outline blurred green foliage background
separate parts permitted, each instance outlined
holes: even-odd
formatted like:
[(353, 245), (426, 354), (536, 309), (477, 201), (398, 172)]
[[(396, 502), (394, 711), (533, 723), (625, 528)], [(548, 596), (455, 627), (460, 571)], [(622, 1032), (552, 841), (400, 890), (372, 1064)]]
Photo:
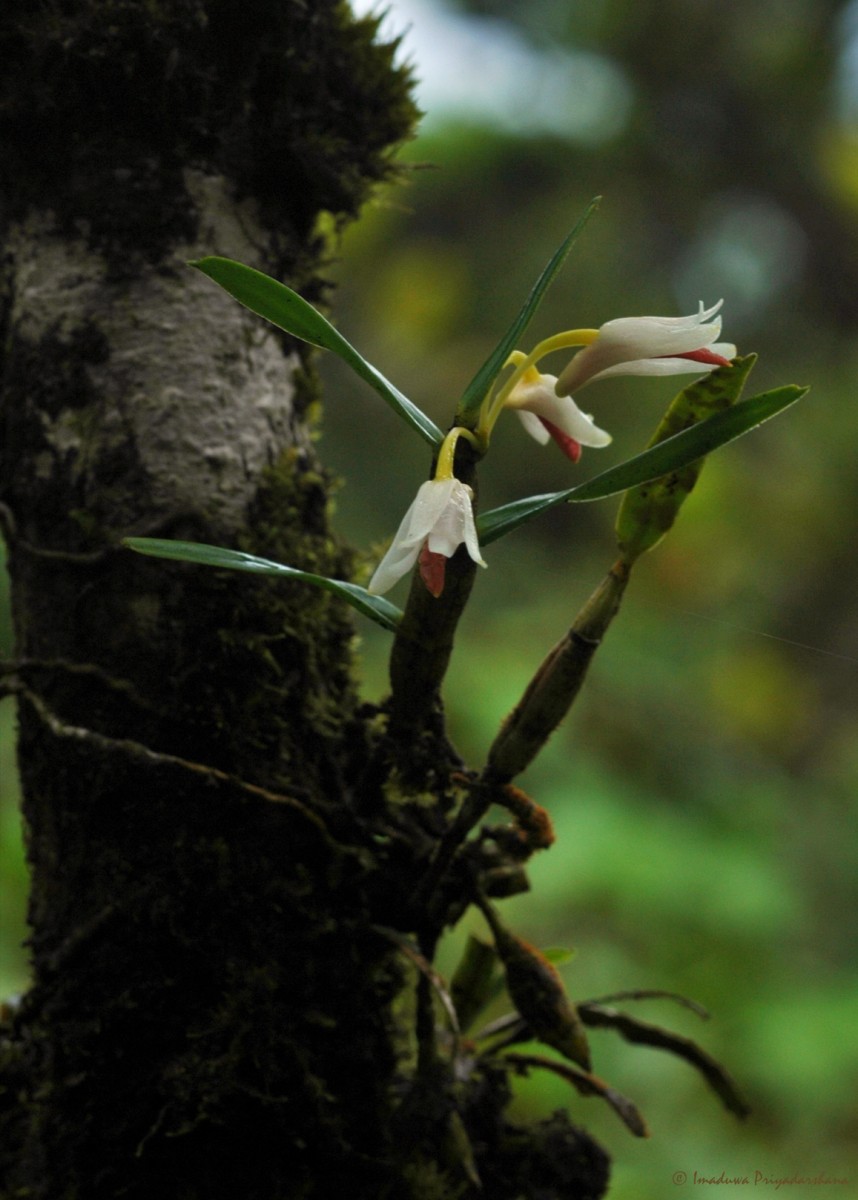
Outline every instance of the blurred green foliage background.
[[(566, 1105), (615, 1155), (614, 1197), (655, 1200), (692, 1193), (692, 1174), (751, 1176), (730, 1194), (758, 1194), (753, 1175), (851, 1178), (849, 1186), (790, 1185), (787, 1195), (858, 1195), (858, 974), (856, 970), (858, 556), (854, 551), (858, 508), (858, 4), (824, 0), (473, 0), (458, 6), (393, 0), (385, 28), (404, 36), (428, 117), (402, 156), (406, 182), (383, 192), (341, 239), (329, 267), (337, 324), (356, 346), (444, 427), (460, 391), (509, 323), (542, 266), (594, 194), (605, 198), (530, 330), (526, 347), (547, 334), (624, 315), (689, 313), (724, 296), (724, 339), (760, 354), (751, 391), (796, 381), (813, 389), (796, 409), (712, 457), (670, 538), (642, 561), (579, 704), (522, 784), (553, 814), (558, 843), (532, 863), (530, 894), (503, 903), (507, 921), (530, 942), (576, 948), (563, 976), (578, 999), (626, 988), (661, 987), (687, 993), (713, 1011), (709, 1024), (662, 1001), (640, 1004), (637, 1014), (696, 1037), (737, 1075), (755, 1110), (743, 1125), (726, 1113), (691, 1068), (658, 1051), (628, 1046), (608, 1032), (593, 1033), (596, 1072), (640, 1104), (654, 1136), (636, 1142), (598, 1100), (583, 1100), (547, 1075), (522, 1082), (517, 1106), (522, 1115)], [(612, 560), (615, 501), (558, 509), (490, 547), (460, 634), (445, 694), (453, 735), (473, 765), (479, 765), (500, 721)], [(426, 447), (336, 361), (322, 363), (327, 396), (319, 453), (342, 480), (334, 521), (344, 537), (367, 550), (367, 574), (428, 470)], [(641, 450), (675, 390), (677, 381), (631, 379), (595, 384), (583, 405), (615, 438), (610, 449), (586, 452), (578, 467), (524, 437), (513, 419), (500, 422), (481, 479), (483, 507), (570, 485)], [(27, 970), (20, 950), (23, 885), (7, 702), (2, 708), (2, 991), (24, 987)], [(387, 635), (362, 625), (360, 650), (369, 696), (384, 695)], [(452, 970), (465, 930), (444, 946), (442, 967)]]

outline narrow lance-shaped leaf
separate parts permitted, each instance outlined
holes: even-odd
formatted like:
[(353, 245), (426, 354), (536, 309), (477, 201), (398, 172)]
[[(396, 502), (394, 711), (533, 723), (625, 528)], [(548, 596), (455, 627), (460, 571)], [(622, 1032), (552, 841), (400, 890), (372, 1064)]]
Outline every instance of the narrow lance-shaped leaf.
[(144, 538), (125, 538), (122, 543), (133, 550), (146, 555), (208, 566), (242, 571), (302, 581), (337, 595), (362, 614), (391, 632), (396, 632), (402, 616), (401, 610), (382, 597), (372, 595), (365, 589), (353, 583), (332, 579), (239, 551), (200, 543), (166, 539)]
[(522, 499), (483, 514), (477, 524), (481, 544), (485, 545), (503, 536), (540, 513), (562, 502), (587, 502), (605, 498), (679, 469), (750, 431), (792, 405), (807, 392), (808, 388), (789, 385), (740, 401), (725, 411), (718, 413), (582, 484), (565, 490)]
[(519, 313), (504, 336), (480, 368), (465, 390), (459, 403), (456, 416), (456, 424), (471, 426), (485, 396), (538, 308), (545, 293), (562, 266), (575, 241), (600, 203), (601, 197), (597, 197), (592, 200), (572, 231), (558, 248), (542, 272)]
[[(616, 530), (621, 556), (631, 564), (643, 553), (656, 545), (673, 525), (681, 507), (698, 480), (706, 458), (699, 458), (667, 474), (631, 489), (625, 493), (618, 512)], [(727, 409), (737, 401), (756, 359), (755, 355), (749, 355), (717, 370), (681, 391), (672, 402), (648, 444), (649, 448), (697, 424), (711, 414)]]
[(189, 264), (209, 277), (243, 305), (281, 329), (317, 347), (332, 351), (350, 366), (354, 372), (372, 387), (392, 409), (418, 432), (432, 446), (439, 446), (444, 436), (434, 422), (396, 388), (345, 339), (324, 316), (293, 290), (264, 273), (229, 259), (216, 256), (209, 256)]
[(458, 1016), (461, 1030), (466, 1031), (495, 994), (497, 985), (502, 984), (502, 974), (498, 966), (498, 959), (495, 947), (470, 933), (461, 959), (451, 980), (451, 994)]

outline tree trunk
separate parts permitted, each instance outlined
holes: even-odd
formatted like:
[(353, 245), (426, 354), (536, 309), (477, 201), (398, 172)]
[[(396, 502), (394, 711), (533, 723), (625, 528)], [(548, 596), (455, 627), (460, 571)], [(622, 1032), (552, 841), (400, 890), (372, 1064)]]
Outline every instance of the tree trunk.
[(418, 804), (390, 809), (391, 748), (378, 714), (359, 704), (350, 661), (352, 622), (337, 599), (293, 585), (139, 558), (118, 546), (123, 535), (155, 534), (231, 546), (346, 579), (351, 558), (328, 531), (326, 478), (307, 437), (307, 411), (317, 392), (304, 352), (227, 299), (184, 262), (205, 253), (236, 257), (317, 295), (318, 214), (352, 217), (372, 184), (390, 172), (386, 149), (408, 135), (415, 116), (404, 73), (391, 67), (392, 49), (334, 0), (186, 0), (162, 7), (139, 0), (15, 3), (0, 18), (6, 75), (0, 94), (3, 241), (2, 512), (10, 555), (18, 655), (5, 684), (19, 696), (21, 769), (32, 884), (30, 913), (33, 984), (5, 1032), (0, 1095), (0, 1195), (12, 1197), (253, 1198), (418, 1196), (471, 1194), (477, 1169), (492, 1196), (516, 1196), (527, 1178), (545, 1178), (545, 1195), (599, 1197), (605, 1184), (604, 1154), (560, 1116), (525, 1135), (505, 1122), (506, 1082), (486, 1073), (456, 1102), (477, 1158), (450, 1150), (451, 1078), (440, 1068), (413, 1087), (412, 978), (384, 928), (414, 929), (407, 897), (434, 830)]

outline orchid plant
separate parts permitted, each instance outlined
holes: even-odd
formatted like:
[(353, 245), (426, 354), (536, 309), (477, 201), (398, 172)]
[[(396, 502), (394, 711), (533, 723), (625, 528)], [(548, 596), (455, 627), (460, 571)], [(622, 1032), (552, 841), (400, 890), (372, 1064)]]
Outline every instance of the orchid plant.
[[(490, 899), (521, 890), (525, 860), (554, 841), (549, 815), (512, 783), (542, 748), (573, 703), (593, 657), (618, 610), (635, 561), (667, 534), (710, 453), (791, 406), (807, 390), (790, 385), (741, 399), (754, 356), (737, 357), (735, 346), (720, 341), (722, 301), (684, 317), (627, 316), (553, 335), (526, 352), (518, 348), (527, 326), (594, 208), (595, 200), (551, 258), (509, 329), (463, 391), (446, 434), (373, 366), (312, 306), (288, 286), (233, 260), (211, 256), (192, 264), (253, 312), (301, 340), (339, 355), (432, 449), (431, 468), (366, 588), (227, 548), (149, 538), (126, 539), (128, 547), (145, 554), (297, 580), (331, 591), (393, 634), (385, 745), (401, 781), (411, 745), (444, 729), (440, 693), (456, 630), (485, 547), (556, 504), (588, 502), (623, 493), (616, 526), (618, 556), (560, 641), (549, 651), (491, 745), (483, 771), (464, 771), (451, 761), (438, 787), (441, 834), (427, 853), (408, 908), (396, 930), (378, 928), (414, 962), (422, 978), (418, 997), (419, 1063), (435, 1063), (442, 1044), (457, 1062), (451, 1077), (464, 1079), (480, 1066), (520, 1072), (537, 1067), (558, 1073), (583, 1094), (603, 1097), (636, 1135), (647, 1133), (637, 1108), (594, 1075), (584, 1026), (612, 1027), (630, 1040), (669, 1049), (696, 1066), (730, 1109), (742, 1115), (747, 1109), (728, 1073), (693, 1042), (605, 1006), (605, 1001), (671, 993), (636, 992), (572, 1003), (549, 957), (507, 931)], [(540, 444), (554, 441), (572, 464), (579, 464), (584, 449), (606, 449), (613, 440), (571, 396), (590, 384), (619, 376), (698, 376), (671, 403), (645, 450), (567, 489), (512, 501), (478, 517), (475, 510), (477, 468), (490, 451), (493, 427), (510, 410)], [(481, 909), (493, 938), (491, 946), (473, 937), (450, 988), (430, 964), (439, 935), (471, 905)], [(462, 1042), (458, 1038), (496, 991), (502, 978), (516, 1012)], [(567, 1060), (510, 1052), (512, 1044), (535, 1037)], [(432, 991), (443, 1003), (455, 1036), (436, 1042)], [(474, 833), (493, 803), (509, 811), (514, 824)], [(404, 611), (383, 595), (417, 566)], [(556, 376), (539, 369), (547, 356), (574, 350)]]
[[(471, 505), (473, 492), (453, 477), (453, 460), (457, 440), (464, 435), (482, 454), (487, 450), (492, 428), (505, 408), (515, 410), (527, 432), (543, 445), (551, 438), (574, 464), (580, 460), (583, 447), (601, 448), (611, 444), (611, 435), (598, 428), (589, 414), (582, 413), (569, 393), (571, 389), (612, 375), (675, 375), (728, 366), (736, 353), (735, 345), (713, 344), (720, 333), (719, 303), (687, 318), (636, 317), (611, 320), (598, 329), (580, 329), (555, 335), (539, 343), (529, 355), (514, 349), (504, 365), (514, 369), (502, 386), (495, 386), (480, 405), (475, 433), (460, 425), (454, 426), (442, 442), (433, 480), (422, 485), (370, 583), (369, 593), (384, 593), (419, 560), (421, 578), (434, 597), (442, 594), (445, 562), (464, 541), (471, 559), (485, 567), (480, 555)], [(580, 346), (586, 347), (573, 356), (560, 377), (540, 373), (535, 365), (550, 352)]]

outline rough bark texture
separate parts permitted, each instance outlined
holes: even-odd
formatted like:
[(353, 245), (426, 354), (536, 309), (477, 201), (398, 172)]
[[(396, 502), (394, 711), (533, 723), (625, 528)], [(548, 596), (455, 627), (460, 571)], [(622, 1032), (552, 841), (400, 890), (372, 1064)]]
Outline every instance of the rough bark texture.
[[(449, 1142), (453, 1107), (466, 1125), (487, 1194), (598, 1197), (605, 1187), (605, 1155), (561, 1116), (527, 1132), (505, 1123), (506, 1077), (478, 1071), (458, 1093), (443, 1068), (415, 1086), (404, 958), (376, 925), (415, 930), (409, 894), (449, 807), (444, 748), (391, 745), (379, 714), (359, 706), (350, 668), (351, 621), (337, 600), (294, 586), (139, 558), (117, 547), (122, 535), (159, 534), (234, 546), (329, 575), (348, 576), (351, 557), (328, 532), (326, 479), (309, 443), (306, 421), (315, 388), (303, 354), (183, 265), (195, 255), (226, 253), (317, 294), (318, 213), (352, 216), (372, 183), (390, 172), (385, 150), (409, 133), (414, 116), (404, 75), (391, 68), (392, 48), (373, 44), (375, 28), (332, 1), (54, 0), (35, 6), (17, 0), (0, 17), (6, 79), (0, 87), (3, 240), (2, 501), (14, 591), (21, 762), (30, 866), (33, 985), (0, 1041), (0, 1196), (231, 1199), (469, 1195), (472, 1173)], [(421, 792), (412, 802), (394, 784), (405, 761)]]

